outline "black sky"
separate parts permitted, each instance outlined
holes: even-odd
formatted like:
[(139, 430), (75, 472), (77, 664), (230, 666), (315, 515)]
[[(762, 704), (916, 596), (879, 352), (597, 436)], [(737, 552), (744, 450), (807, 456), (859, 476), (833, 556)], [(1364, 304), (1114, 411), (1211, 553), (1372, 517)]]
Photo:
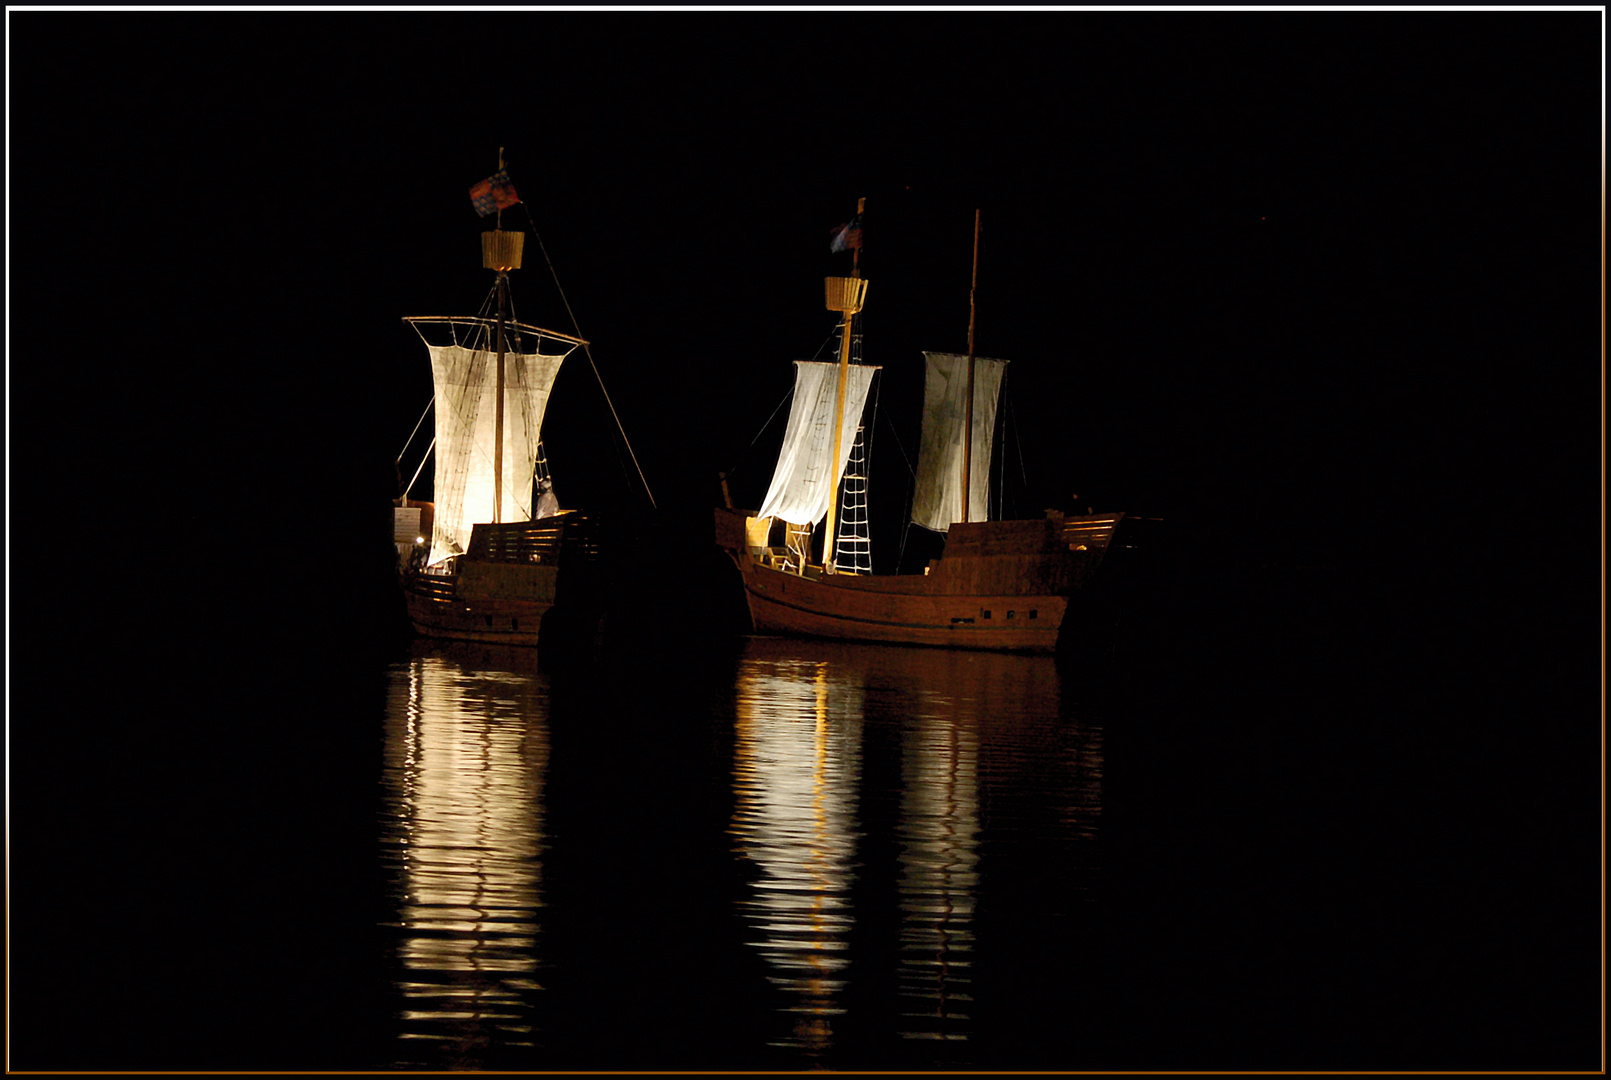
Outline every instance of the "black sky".
[[(830, 329), (818, 279), (849, 268), (825, 238), (866, 197), (867, 359), (884, 365), (883, 421), (913, 453), (920, 349), (965, 350), (973, 210), (982, 214), (977, 346), (1007, 359), (1028, 514), (1065, 499), (1164, 514), (1259, 513), (1301, 547), (1334, 538), (1333, 515), (1454, 486), (1467, 496), (1512, 489), (1489, 435), (1558, 413), (1573, 381), (1592, 391), (1592, 364), (1567, 367), (1556, 340), (1592, 293), (1598, 38), (1592, 13), (607, 13), (12, 13), (12, 303), (48, 339), (84, 322), (117, 360), (89, 400), (112, 474), (143, 475), (141, 444), (193, 465), (222, 498), (352, 501), (339, 468), (308, 472), (311, 445), (360, 474), (398, 452), (429, 393), (427, 365), (402, 315), (468, 311), (487, 294), (467, 187), (493, 171), (500, 146), (659, 502), (709, 502), (715, 472), (737, 462), (789, 383), (788, 360), (810, 355)], [(562, 374), (548, 438), (570, 503), (641, 499), (609, 438), (602, 399), (585, 361)], [(521, 316), (563, 330), (570, 320), (539, 257), (514, 280)], [(1553, 441), (1594, 428), (1588, 415), (1532, 433), (1528, 452), (1585, 452)], [(35, 376), (13, 362), (14, 406)]]

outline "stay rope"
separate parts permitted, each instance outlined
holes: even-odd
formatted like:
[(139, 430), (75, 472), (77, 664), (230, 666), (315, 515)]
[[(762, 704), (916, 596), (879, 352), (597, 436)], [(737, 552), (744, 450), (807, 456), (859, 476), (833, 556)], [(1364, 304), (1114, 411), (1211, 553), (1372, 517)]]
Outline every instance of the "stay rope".
[(794, 392), (794, 387), (791, 383), (771, 415), (758, 431), (734, 465), (726, 471), (724, 475), (731, 477), (738, 469), (761, 436), (772, 423), (781, 409), (791, 398)]
[[(584, 342), (581, 347), (588, 359), (621, 437), (653, 509), (658, 508), (640, 465), (597, 367), (588, 345)], [(557, 276), (557, 272), (547, 254), (546, 249), (536, 228), (528, 207), (522, 201), (521, 206), (526, 215), (531, 233), (536, 240), (571, 320), (576, 337), (582, 337), (578, 321)]]
[(398, 455), (396, 460), (400, 462), (406, 453), (425, 418), (429, 413), (431, 408), (434, 403), (434, 394), (432, 399), (428, 401), (426, 406), (404, 446)]

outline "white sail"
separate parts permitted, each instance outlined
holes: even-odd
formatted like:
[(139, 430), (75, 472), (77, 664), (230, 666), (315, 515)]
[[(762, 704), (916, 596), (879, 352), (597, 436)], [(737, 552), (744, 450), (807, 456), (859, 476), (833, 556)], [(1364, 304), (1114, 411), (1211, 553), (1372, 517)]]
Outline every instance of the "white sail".
[(797, 379), (786, 432), (771, 484), (758, 516), (782, 519), (796, 525), (815, 525), (826, 516), (832, 490), (843, 475), (876, 366), (850, 364), (846, 381), (839, 459), (830, 472), (829, 463), (833, 455), (833, 424), (840, 364), (826, 362), (796, 361)]
[[(433, 563), (467, 550), (473, 524), (494, 520), (494, 460), (498, 355), (494, 349), (428, 345), (432, 361), (436, 408), (435, 520), (429, 561)], [(570, 346), (555, 354), (505, 352), (505, 378), (501, 520), (520, 521), (532, 519), (532, 491), (542, 422), (551, 387)]]
[[(969, 358), (963, 354), (926, 352), (925, 400), (912, 515), (913, 523), (938, 532), (946, 532), (952, 523), (962, 520), (963, 433)], [(969, 489), (968, 521), (982, 521), (988, 518), (988, 481), (998, 396), (1006, 361), (975, 357), (973, 423)]]

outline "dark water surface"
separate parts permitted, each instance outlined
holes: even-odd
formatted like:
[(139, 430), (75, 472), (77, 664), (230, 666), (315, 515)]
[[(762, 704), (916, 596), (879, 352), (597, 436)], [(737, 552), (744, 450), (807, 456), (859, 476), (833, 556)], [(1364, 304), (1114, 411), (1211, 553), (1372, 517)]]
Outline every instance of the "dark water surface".
[(250, 634), (228, 591), (187, 596), (183, 616), (204, 628), (92, 653), (43, 634), (15, 668), (10, 773), (10, 1051), (14, 1070), (792, 1070), (1595, 1069), (1599, 1034), (1598, 760), (1574, 684), (1586, 675), (1576, 654), (1532, 648), (1474, 602), (1430, 649), (1390, 625), (1359, 635), (1358, 608), (1290, 581), (1235, 619), (1205, 572), (1171, 585), (1168, 617), (1133, 628), (1104, 663), (656, 631), (588, 656), (431, 645), (370, 646), (362, 635)]

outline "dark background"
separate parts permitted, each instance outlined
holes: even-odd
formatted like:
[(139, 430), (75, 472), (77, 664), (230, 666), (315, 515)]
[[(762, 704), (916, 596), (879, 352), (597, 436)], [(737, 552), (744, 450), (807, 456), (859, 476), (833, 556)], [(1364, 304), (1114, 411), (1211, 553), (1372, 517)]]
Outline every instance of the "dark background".
[[(513, 280), (521, 319), (585, 337), (656, 503), (653, 512), (584, 354), (574, 354), (557, 381), (544, 435), (563, 502), (654, 519), (669, 566), (686, 566), (690, 623), (713, 615), (708, 513), (727, 469), (739, 504), (758, 504), (771, 467), (760, 428), (833, 325), (819, 280), (849, 268), (827, 239), (865, 197), (866, 360), (884, 365), (872, 492), (897, 508), (915, 446), (922, 349), (966, 350), (973, 212), (981, 211), (976, 347), (1009, 360), (1011, 499), (1019, 514), (1078, 505), (1163, 516), (1171, 548), (1114, 688), (1137, 704), (1112, 741), (1110, 836), (1164, 1011), (1202, 1054), (1181, 1067), (1261, 1067), (1217, 1011), (1261, 1007), (1291, 1019), (1283, 1064), (1306, 1061), (1315, 1014), (1377, 1001), (1351, 1044), (1325, 1050), (1335, 1067), (1584, 1068), (1594, 1065), (1598, 980), (1597, 588), (1603, 500), (1596, 358), (1603, 196), (1600, 13), (426, 13), (9, 13), (8, 604), (13, 1065), (147, 1067), (160, 995), (137, 989), (82, 1040), (86, 968), (123, 955), (131, 972), (224, 970), (171, 943), (178, 916), (142, 888), (154, 874), (209, 889), (242, 928), (261, 910), (230, 887), (253, 877), (191, 868), (172, 826), (197, 842), (364, 829), (362, 799), (331, 793), (373, 753), (366, 735), (326, 726), (391, 648), (387, 520), (396, 458), (431, 394), (427, 357), (403, 315), (471, 313), (489, 290), (467, 188), (494, 171), (500, 148), (542, 245)], [(306, 818), (271, 819), (246, 796), (261, 740), (324, 748), (299, 763)], [(1231, 959), (1200, 943), (1190, 894), (1259, 927), (1260, 947)], [(1395, 898), (1356, 937), (1312, 934), (1314, 910), (1356, 919), (1342, 897)], [(245, 1067), (236, 1039), (189, 1031), (200, 1067)], [(1301, 1009), (1277, 989), (1292, 964), (1331, 989)], [(1383, 755), (1369, 775), (1342, 775), (1336, 748), (1366, 741)], [(1187, 808), (1218, 799), (1239, 827), (1206, 837)], [(309, 881), (301, 895), (338, 927), (342, 890)], [(887, 568), (903, 522), (875, 517), (875, 557)], [(287, 707), (308, 680), (328, 682), (324, 714)], [(302, 1037), (334, 1054), (337, 1030)]]
[[(14, 171), (13, 304), (36, 314), (42, 342), (78, 340), (108, 361), (74, 378), (91, 434), (59, 448), (76, 459), (102, 457), (108, 497), (139, 488), (156, 460), (179, 467), (154, 511), (210, 515), (273, 501), (293, 549), (324, 548), (361, 510), (355, 487), (389, 469), (430, 394), (428, 366), (402, 315), (473, 311), (489, 291), (466, 189), (505, 157), (526, 203), (505, 216), (535, 227), (661, 507), (710, 502), (715, 473), (741, 461), (737, 497), (758, 501), (769, 469), (743, 453), (790, 384), (789, 360), (811, 355), (831, 329), (819, 279), (850, 267), (828, 251), (827, 235), (866, 197), (867, 360), (885, 365), (881, 405), (912, 455), (922, 349), (966, 350), (973, 211), (982, 211), (977, 350), (1006, 358), (1029, 513), (1067, 501), (1217, 523), (1258, 548), (1369, 554), (1394, 540), (1360, 541), (1364, 522), (1558, 506), (1594, 426), (1560, 421), (1573, 386), (1551, 367), (1572, 324), (1560, 313), (1592, 289), (1592, 114), (1572, 111), (1593, 85), (1590, 15), (973, 13), (769, 14), (17, 14), (20, 40)], [(561, 375), (548, 443), (567, 504), (646, 506), (581, 355)], [(513, 281), (520, 317), (563, 331), (572, 321), (538, 252)], [(52, 87), (69, 78), (89, 92), (70, 107)], [(14, 364), (17, 405), (35, 374)]]

